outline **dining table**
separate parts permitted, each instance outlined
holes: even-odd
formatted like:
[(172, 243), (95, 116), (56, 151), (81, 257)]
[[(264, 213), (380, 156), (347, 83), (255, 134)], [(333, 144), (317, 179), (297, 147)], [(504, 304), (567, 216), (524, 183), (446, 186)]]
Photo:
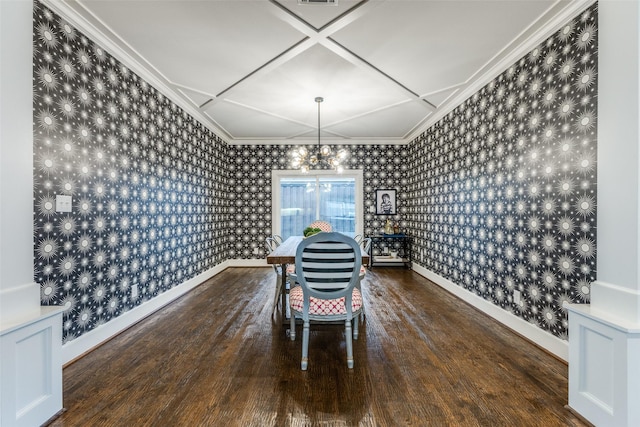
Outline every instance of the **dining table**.
[[(296, 251), (299, 244), (305, 238), (302, 236), (290, 236), (270, 253), (267, 255), (266, 260), (267, 264), (281, 265), (282, 277), (282, 288), (283, 292), (282, 297), (283, 308), (286, 307), (286, 295), (287, 275), (286, 273), (288, 264), (295, 264)], [(369, 254), (360, 246), (362, 261), (362, 265), (369, 265)], [(286, 313), (289, 310), (285, 310)]]

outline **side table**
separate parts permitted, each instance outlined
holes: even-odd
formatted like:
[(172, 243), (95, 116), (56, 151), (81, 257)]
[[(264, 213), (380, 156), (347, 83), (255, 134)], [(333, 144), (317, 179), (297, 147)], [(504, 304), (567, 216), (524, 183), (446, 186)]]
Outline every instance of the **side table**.
[[(378, 265), (393, 266), (402, 266), (406, 268), (411, 268), (411, 238), (405, 234), (379, 234), (370, 236), (372, 242), (370, 264), (371, 268)], [(392, 252), (398, 252), (394, 258)]]

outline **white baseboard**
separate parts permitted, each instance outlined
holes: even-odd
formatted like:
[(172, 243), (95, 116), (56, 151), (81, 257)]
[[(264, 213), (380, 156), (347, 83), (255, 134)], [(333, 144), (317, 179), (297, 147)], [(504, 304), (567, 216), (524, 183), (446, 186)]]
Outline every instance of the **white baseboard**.
[(264, 258), (258, 259), (238, 259), (228, 260), (228, 267), (271, 267), (271, 265), (267, 264)]
[(151, 300), (144, 303), (132, 310), (127, 312), (105, 324), (98, 327), (67, 343), (62, 346), (62, 361), (63, 365), (68, 363), (80, 357), (84, 354), (110, 339), (124, 330), (132, 326), (138, 322), (191, 290), (232, 265), (232, 261), (226, 261), (205, 272), (186, 281)]
[[(263, 259), (236, 259), (226, 261), (143, 304), (136, 308), (64, 345), (62, 349), (62, 363), (66, 364), (78, 358), (161, 308), (227, 268), (234, 267), (270, 267)], [(457, 297), (468, 303), (564, 361), (568, 361), (568, 342), (560, 339), (532, 325), (520, 318), (513, 315), (444, 278), (416, 264), (412, 264), (414, 271), (437, 284)]]
[(416, 264), (413, 264), (414, 271), (430, 280), (459, 298), (493, 318), (535, 344), (568, 363), (569, 355), (569, 346), (568, 341), (560, 339), (549, 333), (508, 312), (488, 301), (472, 293), (450, 281)]

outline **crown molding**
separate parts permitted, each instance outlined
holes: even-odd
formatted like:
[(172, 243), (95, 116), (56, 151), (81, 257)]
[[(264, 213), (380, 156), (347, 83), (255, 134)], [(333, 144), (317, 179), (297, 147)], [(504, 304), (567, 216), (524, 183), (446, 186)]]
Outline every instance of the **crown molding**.
[(112, 56), (157, 89), (165, 96), (192, 116), (226, 143), (232, 138), (228, 133), (218, 127), (194, 105), (192, 101), (185, 97), (176, 85), (167, 78), (140, 54), (123, 40), (103, 22), (78, 2), (74, 0), (38, 0), (45, 6), (60, 16), (106, 50)]
[[(515, 37), (502, 51), (497, 54), (467, 80), (430, 115), (418, 126), (403, 138), (378, 139), (372, 138), (326, 139), (322, 142), (332, 145), (405, 145), (409, 144), (445, 116), (556, 31), (562, 25), (593, 4), (597, 0), (558, 0), (550, 7), (532, 24)], [(103, 22), (75, 0), (39, 0), (46, 6), (88, 36), (106, 50), (115, 58), (156, 88), (211, 131), (228, 145), (290, 145), (313, 144), (314, 142), (305, 138), (287, 139), (264, 138), (250, 139), (235, 138), (219, 126), (182, 93), (181, 87), (168, 79), (147, 60), (123, 40)]]
[[(323, 138), (321, 140), (321, 145), (340, 146), (367, 145), (391, 145), (395, 146), (404, 145), (408, 145), (410, 141), (405, 138), (375, 138), (369, 137), (342, 139), (338, 138)], [(284, 145), (318, 145), (317, 138), (274, 139), (264, 138), (259, 138), (247, 139), (237, 138), (227, 142), (229, 146), (248, 145), (271, 145), (275, 146)]]
[(558, 0), (550, 7), (532, 24), (515, 37), (502, 51), (497, 54), (475, 73), (456, 91), (439, 106), (438, 110), (428, 117), (420, 128), (406, 137), (409, 142), (414, 140), (487, 84), (511, 66), (558, 30), (561, 26), (592, 5), (598, 0)]

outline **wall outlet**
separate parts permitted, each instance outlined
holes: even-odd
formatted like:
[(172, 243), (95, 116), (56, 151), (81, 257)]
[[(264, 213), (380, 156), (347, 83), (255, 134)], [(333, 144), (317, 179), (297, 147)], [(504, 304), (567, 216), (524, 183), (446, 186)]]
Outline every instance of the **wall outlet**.
[(137, 298), (139, 293), (138, 289), (138, 285), (137, 284), (133, 284), (131, 288), (131, 297), (133, 298)]
[(254, 255), (259, 255), (259, 249), (258, 247), (254, 247), (253, 252)]
[(521, 292), (518, 290), (514, 290), (513, 299), (514, 297), (514, 303), (519, 304), (520, 304), (521, 298)]
[(66, 195), (56, 195), (56, 212), (71, 212), (72, 210), (72, 196)]

